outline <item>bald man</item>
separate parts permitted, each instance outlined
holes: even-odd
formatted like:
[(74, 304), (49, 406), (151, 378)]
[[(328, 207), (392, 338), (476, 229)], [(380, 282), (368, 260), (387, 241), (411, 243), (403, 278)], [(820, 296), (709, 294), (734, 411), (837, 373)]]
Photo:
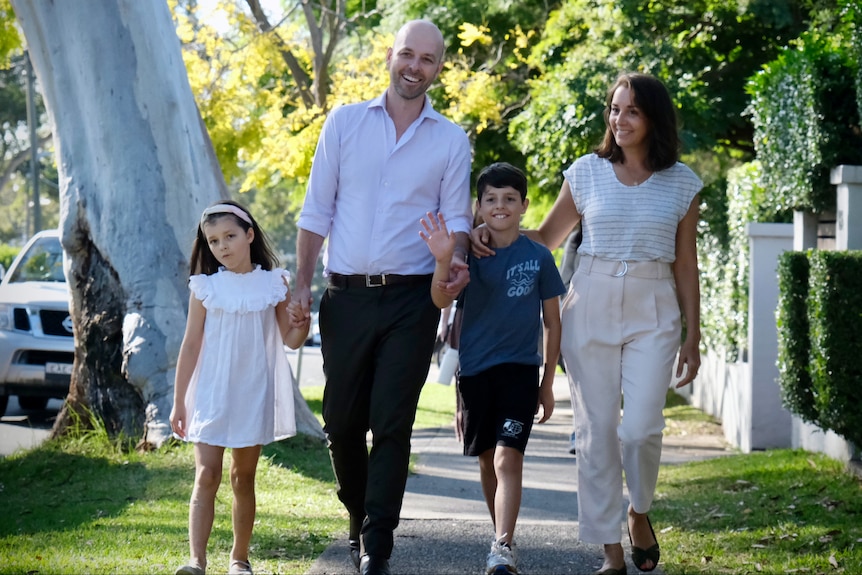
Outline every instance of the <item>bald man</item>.
[[(429, 21), (415, 20), (401, 27), (385, 57), (391, 83), (379, 98), (338, 108), (327, 117), (314, 157), (306, 198), (298, 222), (296, 296), (309, 315), (311, 303), (310, 285), (323, 242), (328, 237), (325, 272), (329, 284), (321, 299), (319, 317), (326, 384), (323, 403), (324, 424), (339, 498), (349, 512), (349, 547), (352, 560), (362, 574), (387, 574), (408, 473), (411, 434), (419, 395), (427, 377), (440, 313), (431, 300), (430, 290), (435, 261), (419, 234), (419, 221), (427, 212), (441, 213), (458, 240), (449, 281), (440, 283), (446, 292), (456, 296), (470, 279), (465, 262), (472, 220), (470, 193), (471, 150), (465, 131), (435, 111), (426, 93), (443, 68), (444, 42), (440, 30)], [(369, 429), (372, 439), (370, 453), (366, 439)]]

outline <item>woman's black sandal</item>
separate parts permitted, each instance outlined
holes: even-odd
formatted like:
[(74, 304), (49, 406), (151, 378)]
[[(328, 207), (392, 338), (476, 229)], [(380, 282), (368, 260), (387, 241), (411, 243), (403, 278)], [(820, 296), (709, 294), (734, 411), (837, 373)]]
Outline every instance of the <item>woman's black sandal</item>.
[[(657, 567), (660, 557), (660, 548), (648, 515), (646, 517), (652, 535), (656, 543), (646, 550), (634, 546), (631, 536), (631, 532), (627, 522), (627, 529), (632, 549), (631, 554), (632, 561), (639, 570), (647, 572), (653, 571)], [(649, 568), (644, 568), (640, 566), (644, 564), (648, 561), (652, 561), (653, 565)]]

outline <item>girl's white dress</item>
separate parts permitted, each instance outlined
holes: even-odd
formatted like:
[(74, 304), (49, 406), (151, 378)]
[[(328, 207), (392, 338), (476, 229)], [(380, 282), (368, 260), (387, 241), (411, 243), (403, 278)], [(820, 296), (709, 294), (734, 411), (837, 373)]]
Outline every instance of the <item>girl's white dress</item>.
[(187, 439), (192, 442), (235, 448), (261, 445), (292, 436), (296, 434), (293, 391), (293, 377), (276, 319), (275, 306), (284, 301), (287, 289), (281, 277), (289, 278), (289, 273), (279, 268), (267, 272), (258, 266), (253, 272), (238, 274), (221, 268), (216, 274), (190, 276), (190, 289), (206, 310), (202, 348), (185, 397), (188, 426)]

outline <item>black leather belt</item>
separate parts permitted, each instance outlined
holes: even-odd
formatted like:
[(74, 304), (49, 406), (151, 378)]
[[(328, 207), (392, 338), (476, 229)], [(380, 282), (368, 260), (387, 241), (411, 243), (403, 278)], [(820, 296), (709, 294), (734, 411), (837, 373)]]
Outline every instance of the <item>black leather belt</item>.
[(382, 274), (370, 275), (346, 275), (334, 273), (329, 273), (329, 285), (339, 288), (364, 288), (411, 284), (428, 283), (432, 279), (432, 274), (416, 275)]

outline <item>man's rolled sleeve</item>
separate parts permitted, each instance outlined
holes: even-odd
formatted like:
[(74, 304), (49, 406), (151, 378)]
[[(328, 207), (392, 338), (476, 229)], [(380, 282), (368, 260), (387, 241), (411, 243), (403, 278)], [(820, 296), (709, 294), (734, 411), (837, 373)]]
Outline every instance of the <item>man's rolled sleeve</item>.
[(469, 233), (472, 229), (473, 219), (471, 205), (470, 182), (470, 175), (471, 153), (469, 141), (465, 133), (459, 128), (452, 126), (460, 133), (460, 137), (452, 138), (453, 142), (449, 165), (441, 182), (440, 211), (446, 219), (447, 227), (450, 231)]
[(310, 173), (306, 195), (297, 225), (298, 227), (324, 237), (329, 234), (335, 210), (335, 198), (338, 185), (340, 150), (337, 128), (338, 109), (327, 117), (319, 138)]

